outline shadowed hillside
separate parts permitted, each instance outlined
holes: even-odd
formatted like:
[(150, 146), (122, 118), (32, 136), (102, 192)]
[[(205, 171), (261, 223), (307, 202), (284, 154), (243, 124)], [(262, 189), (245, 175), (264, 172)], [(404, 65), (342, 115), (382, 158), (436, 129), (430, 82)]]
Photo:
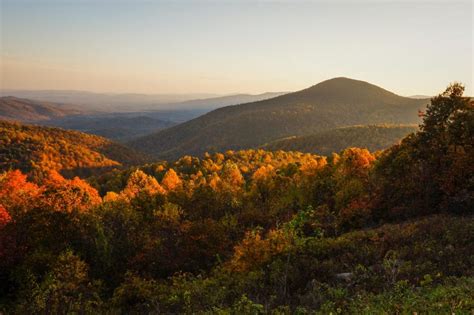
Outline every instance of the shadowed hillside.
[(199, 155), (207, 151), (217, 151), (255, 147), (285, 137), (306, 135), (343, 126), (387, 123), (394, 124), (418, 123), (417, 111), (425, 106), (428, 101), (402, 97), (366, 82), (343, 78), (334, 78), (303, 90), (262, 101), (220, 108), (193, 120), (139, 139), (130, 144), (135, 147), (162, 158), (175, 158), (184, 154)]
[(0, 119), (9, 120), (29, 121), (42, 120), (47, 120), (62, 117), (68, 115), (74, 115), (81, 114), (81, 112), (71, 108), (66, 105), (20, 98), (9, 96), (4, 97), (0, 97)]
[(44, 124), (67, 129), (71, 129), (100, 136), (105, 137), (114, 141), (129, 141), (135, 138), (149, 134), (157, 131), (178, 124), (172, 121), (152, 118), (143, 113), (142, 115), (136, 114), (139, 116), (113, 115), (113, 114), (70, 116), (52, 120), (44, 123)]
[(39, 174), (52, 170), (60, 171), (67, 175), (87, 175), (101, 169), (146, 162), (143, 157), (125, 147), (98, 136), (55, 128), (44, 127), (0, 121), (0, 170), (18, 169), (24, 172)]
[(353, 146), (362, 148), (366, 148), (371, 151), (376, 151), (388, 148), (398, 142), (410, 133), (417, 130), (417, 125), (369, 125), (367, 126), (355, 126), (338, 128), (325, 131), (312, 135), (296, 137), (290, 137), (282, 139), (263, 145), (262, 149), (274, 151), (277, 150), (296, 151), (329, 155), (334, 152), (339, 152), (348, 147)]

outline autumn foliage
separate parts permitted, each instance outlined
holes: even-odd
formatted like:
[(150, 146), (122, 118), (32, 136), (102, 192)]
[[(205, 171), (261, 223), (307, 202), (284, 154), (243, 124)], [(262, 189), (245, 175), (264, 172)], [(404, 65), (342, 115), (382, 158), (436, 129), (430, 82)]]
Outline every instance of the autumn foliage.
[(474, 188), (473, 103), (462, 95), (462, 85), (452, 85), (444, 93), (432, 99), (420, 130), (384, 152), (373, 153), (361, 148), (349, 148), (327, 157), (298, 152), (247, 150), (208, 154), (198, 157), (185, 156), (173, 162), (160, 162), (127, 169), (111, 171), (97, 177), (68, 179), (52, 169), (42, 170), (40, 178), (29, 178), (21, 170), (9, 170), (0, 175), (0, 312), (13, 313), (269, 313), (280, 314), (320, 312), (383, 313), (384, 307), (391, 313), (404, 313), (399, 308), (411, 305), (416, 310), (462, 312), (471, 309), (474, 285), (472, 272)]

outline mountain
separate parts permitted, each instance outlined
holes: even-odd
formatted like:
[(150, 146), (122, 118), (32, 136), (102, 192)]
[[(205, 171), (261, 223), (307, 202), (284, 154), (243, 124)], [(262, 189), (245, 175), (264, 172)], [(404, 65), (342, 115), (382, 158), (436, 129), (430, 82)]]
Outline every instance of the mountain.
[(81, 112), (73, 108), (69, 105), (59, 104), (49, 102), (26, 99), (9, 96), (4, 97), (0, 97), (0, 119), (9, 120), (29, 121), (46, 120), (61, 117), (68, 115), (74, 115), (81, 114)]
[(348, 147), (354, 146), (367, 149), (371, 151), (376, 151), (386, 149), (399, 141), (410, 133), (418, 130), (417, 125), (368, 125), (366, 126), (357, 126), (343, 127), (324, 131), (316, 134), (296, 137), (290, 137), (274, 141), (262, 146), (263, 149), (273, 151), (281, 150), (288, 151), (297, 151), (310, 153), (314, 153), (327, 156), (334, 152), (338, 153)]
[(238, 149), (256, 147), (284, 137), (306, 135), (345, 126), (375, 124), (411, 124), (419, 122), (418, 111), (424, 108), (429, 100), (402, 97), (367, 82), (345, 78), (336, 78), (325, 81), (306, 89), (261, 101), (221, 108), (217, 109), (202, 116), (184, 123), (138, 139), (130, 143), (134, 147), (161, 158), (172, 159), (185, 154), (199, 155), (207, 151), (220, 151), (230, 149), (234, 150)]
[(0, 172), (12, 169), (18, 169), (26, 173), (41, 173), (52, 170), (59, 171), (67, 175), (87, 175), (105, 169), (142, 163), (147, 162), (143, 156), (123, 146), (101, 137), (80, 132), (47, 127), (0, 121)]

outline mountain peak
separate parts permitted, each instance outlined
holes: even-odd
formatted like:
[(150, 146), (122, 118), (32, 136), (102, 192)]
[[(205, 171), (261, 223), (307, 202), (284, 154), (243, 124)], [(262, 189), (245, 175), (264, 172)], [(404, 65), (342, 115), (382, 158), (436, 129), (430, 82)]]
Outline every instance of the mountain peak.
[(385, 91), (392, 94), (394, 94), (378, 86), (365, 81), (353, 79), (345, 77), (338, 77), (326, 80), (314, 85), (304, 90), (309, 90), (316, 89), (318, 90), (331, 88), (344, 89), (358, 88), (361, 89), (376, 89), (380, 90)]
[(352, 102), (366, 102), (370, 103), (383, 101), (392, 103), (395, 102), (399, 102), (401, 97), (376, 85), (360, 80), (353, 79), (345, 77), (338, 77), (323, 81), (299, 92), (306, 97), (310, 97), (314, 99), (330, 100), (334, 102), (339, 102), (343, 103)]

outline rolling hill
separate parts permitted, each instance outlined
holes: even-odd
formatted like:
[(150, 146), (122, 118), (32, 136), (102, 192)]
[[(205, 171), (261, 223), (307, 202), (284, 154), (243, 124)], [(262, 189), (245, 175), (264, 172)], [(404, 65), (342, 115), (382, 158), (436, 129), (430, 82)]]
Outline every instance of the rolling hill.
[(185, 154), (199, 155), (207, 151), (215, 151), (232, 150), (255, 147), (284, 137), (306, 135), (345, 126), (375, 124), (411, 124), (419, 122), (418, 111), (424, 108), (428, 100), (403, 97), (366, 82), (345, 78), (336, 78), (325, 81), (306, 89), (262, 101), (220, 108), (190, 121), (138, 139), (130, 143), (134, 147), (161, 158), (172, 159)]
[(49, 120), (55, 118), (63, 117), (69, 115), (76, 115), (81, 114), (81, 111), (74, 109), (70, 106), (62, 104), (27, 99), (10, 96), (6, 96), (4, 97), (0, 97), (0, 119), (7, 120), (30, 121)]
[(18, 169), (26, 173), (40, 173), (51, 170), (59, 171), (68, 176), (77, 175), (88, 175), (104, 169), (142, 163), (147, 162), (143, 156), (123, 146), (101, 137), (80, 132), (46, 127), (22, 124), (4, 121), (0, 121), (0, 171), (5, 171), (11, 169)]
[(325, 131), (312, 135), (285, 138), (271, 142), (262, 146), (263, 149), (271, 151), (283, 150), (284, 151), (297, 151), (309, 153), (314, 153), (322, 155), (329, 155), (334, 152), (338, 153), (348, 147), (353, 146), (362, 148), (366, 148), (371, 151), (376, 151), (388, 148), (399, 141), (410, 133), (417, 130), (417, 125), (368, 125), (364, 126), (354, 126), (337, 128)]

